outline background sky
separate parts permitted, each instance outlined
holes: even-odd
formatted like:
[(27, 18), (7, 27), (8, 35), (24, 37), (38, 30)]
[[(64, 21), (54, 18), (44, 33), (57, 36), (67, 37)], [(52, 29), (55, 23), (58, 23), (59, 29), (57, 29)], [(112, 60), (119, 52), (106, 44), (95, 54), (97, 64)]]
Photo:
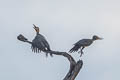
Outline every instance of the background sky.
[(69, 63), (67, 59), (61, 56), (55, 56), (52, 58), (50, 57), (46, 58), (44, 53), (36, 54), (31, 51), (29, 44), (18, 41), (16, 37), (20, 34), (22, 34), (26, 37), (31, 41), (35, 36), (35, 32), (33, 28), (33, 23), (39, 26), (41, 34), (45, 36), (49, 43), (52, 49), (58, 51), (64, 51), (68, 52), (70, 48), (72, 48), (74, 43), (83, 38), (92, 38), (93, 35), (97, 35), (104, 38), (104, 40), (95, 41), (92, 45), (84, 50), (84, 55), (80, 59), (79, 54), (75, 53), (71, 54), (76, 60), (83, 59), (84, 64), (79, 74), (75, 80), (120, 80), (120, 61), (120, 33), (120, 0), (0, 0), (0, 80), (62, 80), (65, 76), (69, 69)]

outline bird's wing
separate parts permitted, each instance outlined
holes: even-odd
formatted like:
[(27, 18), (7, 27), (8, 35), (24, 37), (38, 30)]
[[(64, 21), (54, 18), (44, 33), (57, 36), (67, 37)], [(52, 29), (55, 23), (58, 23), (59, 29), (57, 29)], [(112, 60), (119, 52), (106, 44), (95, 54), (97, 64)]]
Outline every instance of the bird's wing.
[(32, 41), (32, 45), (33, 49), (38, 48), (40, 50), (44, 50), (44, 45), (41, 40), (40, 40), (37, 38), (36, 38)]
[(33, 45), (31, 46), (34, 46), (41, 50), (48, 50), (50, 48), (48, 43), (44, 37), (45, 36), (40, 35), (37, 35), (33, 41)]
[(89, 45), (93, 42), (92, 41), (91, 39), (84, 39), (80, 40), (76, 43), (73, 45), (78, 45), (85, 46)]
[(41, 35), (42, 39), (41, 38), (42, 42), (47, 49), (50, 50), (50, 47), (48, 42), (45, 38), (45, 37)]

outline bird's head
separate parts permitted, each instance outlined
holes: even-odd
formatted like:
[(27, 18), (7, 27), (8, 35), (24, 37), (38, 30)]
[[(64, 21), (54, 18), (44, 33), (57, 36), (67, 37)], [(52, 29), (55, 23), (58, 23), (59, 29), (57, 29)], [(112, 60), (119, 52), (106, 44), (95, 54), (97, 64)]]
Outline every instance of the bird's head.
[(38, 34), (40, 30), (39, 31), (39, 27), (38, 27), (33, 24), (34, 27), (33, 27)]
[(104, 38), (97, 37), (99, 36), (94, 35), (92, 39), (95, 40), (102, 40)]

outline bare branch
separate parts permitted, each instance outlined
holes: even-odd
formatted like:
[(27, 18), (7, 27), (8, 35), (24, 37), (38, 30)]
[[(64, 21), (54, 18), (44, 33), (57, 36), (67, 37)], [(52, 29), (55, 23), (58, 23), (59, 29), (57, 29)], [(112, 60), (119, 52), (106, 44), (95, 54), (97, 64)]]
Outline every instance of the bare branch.
[[(83, 61), (81, 60), (80, 60), (76, 62), (73, 57), (69, 54), (65, 52), (53, 51), (43, 51), (43, 52), (52, 54), (56, 55), (60, 55), (65, 57), (69, 60), (70, 64), (70, 68), (69, 71), (63, 80), (75, 80), (75, 79), (83, 65)], [(17, 39), (23, 42), (26, 42), (30, 44), (32, 44), (32, 42), (28, 41), (29, 40), (22, 35), (20, 35), (16, 38), (19, 38)]]

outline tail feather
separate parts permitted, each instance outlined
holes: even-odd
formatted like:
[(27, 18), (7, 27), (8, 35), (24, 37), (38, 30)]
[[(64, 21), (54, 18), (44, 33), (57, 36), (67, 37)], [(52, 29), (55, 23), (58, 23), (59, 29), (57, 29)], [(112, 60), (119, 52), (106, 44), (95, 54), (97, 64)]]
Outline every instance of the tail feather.
[(79, 46), (75, 45), (72, 49), (70, 49), (69, 53), (70, 51), (70, 53), (78, 51), (81, 46)]

